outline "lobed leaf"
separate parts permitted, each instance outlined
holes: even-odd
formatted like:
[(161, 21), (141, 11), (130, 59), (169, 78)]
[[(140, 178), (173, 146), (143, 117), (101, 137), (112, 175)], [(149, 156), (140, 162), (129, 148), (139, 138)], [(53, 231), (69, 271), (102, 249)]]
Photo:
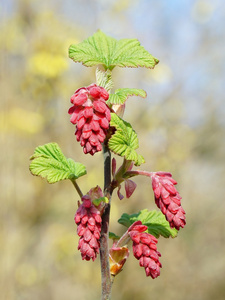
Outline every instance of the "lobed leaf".
[(147, 96), (146, 92), (142, 89), (136, 89), (126, 88), (123, 88), (115, 90), (114, 94), (110, 94), (107, 103), (113, 104), (120, 105), (124, 104), (128, 97), (131, 96), (139, 96), (143, 98), (144, 98)]
[(60, 148), (57, 143), (50, 143), (43, 145), (36, 148), (33, 155), (31, 157), (30, 170), (33, 175), (39, 176), (43, 178), (46, 178), (49, 183), (54, 183), (65, 179), (69, 179), (71, 180), (76, 179), (86, 174), (86, 169), (84, 165), (80, 163), (76, 162), (69, 158), (67, 159), (63, 154)]
[(128, 160), (134, 161), (134, 165), (138, 166), (145, 162), (143, 156), (140, 155), (135, 151), (139, 146), (137, 135), (135, 131), (134, 131), (129, 123), (123, 120), (118, 116), (114, 113), (111, 113), (111, 117), (110, 126), (115, 127), (116, 131), (109, 140), (108, 145), (110, 150)]
[(102, 31), (98, 30), (95, 34), (78, 44), (72, 44), (69, 48), (69, 57), (76, 62), (81, 62), (84, 66), (90, 67), (101, 64), (106, 69), (112, 70), (115, 66), (124, 67), (132, 67), (136, 68), (139, 67), (154, 68), (159, 61), (148, 52), (140, 43), (137, 39), (126, 39), (116, 40), (116, 39), (106, 35)]
[(168, 221), (166, 219), (162, 212), (160, 211), (152, 210), (154, 211), (149, 211), (145, 209), (135, 214), (127, 215), (129, 214), (124, 213), (118, 221), (121, 224), (127, 227), (130, 227), (134, 222), (138, 221), (138, 220), (142, 222), (142, 224), (147, 226), (148, 227), (147, 232), (153, 235), (158, 239), (160, 235), (166, 238), (172, 237), (176, 237), (178, 232), (175, 228), (171, 228)]

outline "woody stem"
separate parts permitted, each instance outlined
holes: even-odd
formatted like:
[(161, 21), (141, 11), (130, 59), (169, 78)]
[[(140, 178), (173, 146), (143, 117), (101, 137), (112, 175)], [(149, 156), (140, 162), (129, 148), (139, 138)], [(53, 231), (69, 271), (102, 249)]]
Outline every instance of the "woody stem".
[(105, 195), (109, 200), (105, 207), (104, 212), (102, 216), (102, 224), (100, 242), (100, 255), (101, 267), (102, 289), (102, 300), (109, 300), (110, 298), (112, 285), (110, 272), (109, 259), (108, 235), (109, 226), (110, 208), (110, 207), (112, 191), (107, 188), (110, 186), (111, 180), (111, 154), (107, 146), (103, 146), (104, 164), (104, 193)]

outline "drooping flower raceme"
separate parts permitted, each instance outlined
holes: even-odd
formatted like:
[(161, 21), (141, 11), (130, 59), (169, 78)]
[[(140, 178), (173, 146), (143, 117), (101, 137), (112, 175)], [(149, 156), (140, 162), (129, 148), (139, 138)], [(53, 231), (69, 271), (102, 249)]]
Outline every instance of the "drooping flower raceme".
[(147, 230), (147, 226), (143, 225), (141, 221), (136, 221), (128, 230), (128, 232), (130, 237), (133, 242), (133, 253), (135, 257), (135, 258), (139, 260), (139, 264), (140, 266), (145, 268), (146, 276), (150, 276), (154, 279), (160, 275), (160, 269), (162, 266), (160, 262), (159, 261), (159, 257), (161, 256), (160, 252), (157, 251), (157, 247), (156, 245), (158, 241), (154, 236), (146, 232), (143, 232)]
[(78, 226), (77, 228), (77, 232), (80, 237), (78, 246), (78, 250), (80, 250), (82, 258), (89, 261), (90, 259), (95, 260), (99, 252), (100, 242), (99, 243), (101, 229), (101, 225), (102, 221), (99, 210), (94, 206), (89, 195), (82, 196), (82, 203), (79, 207), (76, 213), (74, 218), (75, 222)]
[(68, 112), (71, 115), (70, 122), (77, 125), (75, 134), (77, 139), (80, 143), (83, 148), (84, 154), (89, 153), (92, 155), (97, 152), (102, 150), (102, 145), (101, 145), (104, 141), (109, 127), (109, 123), (111, 119), (110, 110), (105, 101), (109, 98), (108, 92), (102, 87), (97, 86), (96, 84), (92, 84), (92, 85), (78, 89), (71, 97), (71, 102), (73, 105)]
[(151, 174), (152, 182), (152, 187), (154, 192), (156, 205), (160, 208), (162, 212), (165, 216), (167, 220), (170, 224), (171, 228), (175, 227), (178, 231), (182, 227), (184, 227), (186, 223), (185, 218), (185, 212), (181, 205), (181, 200), (182, 198), (176, 189), (174, 185), (178, 184), (172, 177), (171, 173), (165, 172), (156, 172)]

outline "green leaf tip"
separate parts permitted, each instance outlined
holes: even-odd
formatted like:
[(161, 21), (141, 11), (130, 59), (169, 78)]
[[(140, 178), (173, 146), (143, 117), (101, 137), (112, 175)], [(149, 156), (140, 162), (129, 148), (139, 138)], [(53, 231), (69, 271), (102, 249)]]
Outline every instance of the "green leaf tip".
[(154, 68), (156, 64), (158, 64), (159, 60), (152, 56), (140, 43), (137, 39), (125, 39), (117, 40), (107, 35), (100, 30), (98, 31), (88, 38), (78, 44), (72, 44), (69, 48), (69, 57), (76, 62), (80, 62), (84, 65), (88, 67), (96, 66), (100, 64), (106, 69), (112, 70), (115, 66), (124, 67), (130, 67), (135, 68), (139, 67)]
[(109, 232), (109, 239), (118, 240), (120, 239), (120, 237), (114, 233), (113, 232)]
[(172, 238), (176, 237), (178, 232), (175, 228), (171, 228), (168, 221), (167, 221), (165, 217), (162, 213), (161, 211), (155, 211), (157, 210), (150, 211), (147, 209), (143, 209), (145, 210), (142, 210), (137, 213), (129, 215), (125, 213), (124, 213), (118, 221), (121, 224), (127, 227), (129, 227), (136, 221), (141, 221), (143, 225), (145, 225), (148, 227), (147, 232), (153, 235), (158, 239), (160, 235), (166, 238), (172, 237)]
[(76, 162), (69, 158), (67, 159), (63, 154), (60, 148), (57, 143), (50, 143), (43, 145), (36, 148), (33, 155), (30, 157), (31, 161), (29, 169), (33, 175), (39, 176), (43, 178), (46, 178), (49, 183), (54, 183), (66, 179), (75, 180), (82, 176), (86, 174), (86, 169), (84, 165), (80, 163)]
[(94, 199), (92, 202), (96, 207), (100, 205), (102, 203), (100, 202), (109, 203), (109, 199), (106, 197), (101, 197), (97, 199)]
[(109, 97), (108, 101), (107, 99), (107, 104), (113, 104), (120, 105), (124, 104), (128, 97), (133, 96), (139, 96), (143, 98), (146, 98), (147, 94), (146, 93), (143, 89), (136, 89), (126, 88), (123, 88), (115, 90), (114, 94), (110, 94)]
[(110, 150), (116, 154), (121, 156), (125, 158), (126, 160), (130, 160), (133, 161), (136, 166), (138, 166), (145, 162), (145, 161), (142, 155), (140, 155), (135, 151), (139, 146), (137, 135), (135, 131), (132, 128), (130, 124), (122, 119), (114, 113), (111, 113), (111, 117), (110, 126), (115, 127), (116, 131), (109, 140), (108, 145)]

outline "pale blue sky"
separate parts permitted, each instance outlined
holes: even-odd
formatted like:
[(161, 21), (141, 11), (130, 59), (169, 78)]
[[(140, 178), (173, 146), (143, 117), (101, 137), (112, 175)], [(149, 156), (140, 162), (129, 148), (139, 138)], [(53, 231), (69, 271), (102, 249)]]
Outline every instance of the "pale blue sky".
[[(131, 0), (127, 6), (125, 0), (125, 9), (118, 11), (117, 0), (67, 0), (61, 1), (32, 1), (33, 10), (51, 10), (70, 22), (72, 26), (79, 26), (84, 32), (84, 39), (91, 35), (99, 28), (106, 33), (117, 38), (138, 38), (143, 46), (155, 56), (160, 59), (160, 63), (169, 67), (173, 75), (171, 79), (158, 84), (142, 80), (143, 88), (150, 89), (152, 99), (159, 101), (168, 93), (179, 86), (180, 99), (184, 102), (187, 110), (187, 122), (193, 125), (201, 123), (204, 119), (203, 107), (207, 98), (211, 97), (218, 108), (218, 117), (223, 123), (224, 106), (225, 58), (225, 5), (223, 0), (210, 1), (206, 0), (169, 0)], [(17, 0), (3, 0), (0, 9), (1, 15), (6, 18), (17, 9)]]

